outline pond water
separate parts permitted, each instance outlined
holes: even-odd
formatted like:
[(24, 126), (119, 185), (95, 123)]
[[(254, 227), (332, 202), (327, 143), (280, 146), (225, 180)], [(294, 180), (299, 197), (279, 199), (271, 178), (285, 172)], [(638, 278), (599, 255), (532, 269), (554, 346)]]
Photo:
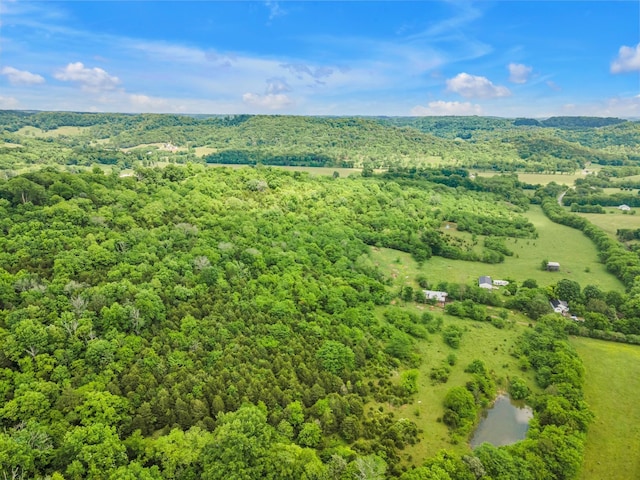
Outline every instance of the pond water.
[(533, 411), (522, 402), (512, 400), (507, 394), (501, 394), (496, 399), (493, 406), (484, 412), (481, 420), (470, 441), (471, 448), (475, 448), (485, 442), (489, 443), (495, 446), (510, 445), (525, 438), (529, 426), (529, 422), (533, 415)]

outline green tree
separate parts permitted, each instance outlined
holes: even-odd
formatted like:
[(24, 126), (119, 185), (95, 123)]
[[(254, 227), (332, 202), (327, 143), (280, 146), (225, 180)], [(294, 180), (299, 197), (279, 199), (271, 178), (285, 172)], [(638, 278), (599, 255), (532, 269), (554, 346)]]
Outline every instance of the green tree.
[(352, 350), (345, 345), (339, 342), (330, 340), (324, 342), (320, 349), (318, 350), (316, 355), (324, 369), (332, 373), (337, 375), (342, 373), (346, 370), (352, 369), (355, 365), (355, 356)]

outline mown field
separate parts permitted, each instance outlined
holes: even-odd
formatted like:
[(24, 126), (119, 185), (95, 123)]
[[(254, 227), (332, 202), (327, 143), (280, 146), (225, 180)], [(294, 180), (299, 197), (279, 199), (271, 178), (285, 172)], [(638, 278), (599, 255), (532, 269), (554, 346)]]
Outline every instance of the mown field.
[(627, 480), (640, 478), (640, 410), (638, 395), (640, 388), (640, 347), (585, 338), (575, 338), (570, 341), (578, 352), (586, 368), (585, 397), (595, 415), (595, 420), (589, 429), (583, 466), (579, 480)]
[(17, 134), (22, 135), (36, 137), (42, 137), (46, 138), (62, 136), (62, 135), (69, 136), (73, 136), (80, 135), (88, 130), (89, 127), (65, 126), (46, 131), (36, 127), (26, 126), (16, 132)]
[[(640, 214), (632, 215), (626, 212), (626, 214), (614, 207), (605, 207), (607, 214), (583, 213), (579, 213), (577, 214), (587, 219), (592, 223), (611, 235), (612, 237), (616, 237), (616, 231), (622, 228), (635, 229), (640, 228)], [(632, 211), (640, 212), (640, 208), (632, 208)]]
[[(520, 283), (527, 279), (535, 279), (541, 286), (557, 283), (562, 277), (577, 281), (583, 287), (590, 284), (598, 285), (603, 290), (623, 290), (623, 285), (599, 262), (596, 249), (592, 242), (578, 230), (551, 222), (538, 206), (532, 205), (526, 215), (535, 226), (540, 236), (536, 239), (507, 239), (505, 243), (515, 254), (506, 258), (503, 264), (489, 264), (433, 257), (420, 266), (407, 254), (386, 248), (374, 249), (373, 257), (385, 273), (404, 281), (409, 285), (416, 286), (415, 279), (418, 274), (424, 274), (434, 286), (441, 281), (464, 283), (474, 283), (480, 275), (488, 275), (495, 279), (512, 279)], [(543, 259), (560, 262), (561, 272), (548, 272), (541, 269), (541, 263)]]

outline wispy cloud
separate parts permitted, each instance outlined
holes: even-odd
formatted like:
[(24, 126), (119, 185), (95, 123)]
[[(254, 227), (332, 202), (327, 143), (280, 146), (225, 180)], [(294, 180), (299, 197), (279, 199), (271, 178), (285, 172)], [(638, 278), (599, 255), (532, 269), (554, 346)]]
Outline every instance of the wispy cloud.
[(280, 110), (293, 105), (294, 101), (285, 94), (269, 94), (261, 95), (253, 93), (245, 93), (242, 97), (243, 102), (252, 107), (257, 107), (262, 110)]
[(308, 76), (318, 82), (321, 82), (323, 78), (329, 77), (334, 71), (334, 69), (330, 67), (324, 66), (313, 67), (302, 63), (296, 63), (294, 64), (282, 64), (281, 66), (301, 80)]
[(90, 68), (85, 67), (82, 62), (76, 62), (74, 63), (69, 63), (65, 68), (60, 70), (54, 74), (55, 78), (61, 81), (73, 82), (79, 84), (84, 91), (97, 92), (114, 90), (120, 82), (119, 78), (108, 74), (106, 71), (98, 67)]
[(559, 85), (554, 82), (550, 80), (548, 80), (547, 82), (546, 80), (546, 85), (551, 89), (555, 91), (561, 91), (562, 89)]
[(170, 107), (169, 103), (166, 99), (139, 94), (132, 94), (128, 96), (131, 103), (135, 110), (148, 112), (163, 111), (167, 111)]
[(511, 95), (510, 91), (507, 87), (494, 85), (487, 77), (471, 75), (463, 72), (446, 81), (447, 90), (458, 94), (466, 98), (493, 98), (506, 97)]
[(524, 64), (511, 63), (507, 66), (510, 74), (509, 79), (510, 82), (518, 84), (523, 84), (528, 81), (532, 71), (533, 70), (531, 66), (524, 65)]
[(30, 73), (32, 72), (17, 69), (13, 67), (7, 66), (2, 69), (0, 73), (8, 78), (9, 82), (13, 85), (35, 85), (45, 83), (45, 79), (41, 75)]
[(466, 116), (469, 115), (482, 115), (482, 109), (480, 105), (467, 102), (449, 102), (440, 100), (429, 102), (427, 106), (416, 106), (411, 111), (411, 115), (416, 116), (435, 116), (458, 115)]
[(265, 2), (265, 4), (269, 11), (269, 20), (272, 20), (278, 17), (284, 16), (288, 12), (281, 7), (280, 3), (276, 1), (269, 0)]
[(611, 63), (610, 71), (615, 74), (636, 71), (640, 71), (640, 43), (634, 47), (624, 46), (620, 47), (617, 58)]

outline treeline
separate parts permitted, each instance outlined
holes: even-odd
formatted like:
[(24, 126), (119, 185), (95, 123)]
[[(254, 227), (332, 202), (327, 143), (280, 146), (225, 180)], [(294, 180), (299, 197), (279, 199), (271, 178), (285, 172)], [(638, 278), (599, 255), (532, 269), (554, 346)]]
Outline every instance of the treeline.
[(615, 125), (627, 122), (626, 120), (613, 117), (596, 117), (574, 116), (564, 116), (560, 117), (551, 117), (547, 119), (541, 120), (522, 118), (514, 120), (514, 125), (523, 126), (536, 126), (567, 129), (585, 129), (598, 128)]
[(6, 131), (14, 132), (25, 126), (32, 126), (47, 131), (54, 130), (63, 126), (90, 127), (100, 126), (99, 131), (108, 136), (114, 135), (122, 131), (133, 128), (147, 130), (151, 130), (164, 127), (180, 127), (197, 125), (201, 124), (208, 125), (234, 126), (248, 119), (248, 115), (213, 116), (203, 118), (194, 118), (193, 116), (166, 114), (132, 114), (110, 113), (68, 112), (43, 112), (0, 110), (0, 123)]
[(593, 192), (584, 192), (576, 189), (567, 191), (563, 199), (563, 204), (567, 206), (572, 206), (576, 204), (581, 207), (585, 206), (616, 207), (625, 204), (631, 207), (636, 207), (640, 206), (640, 195), (633, 193), (628, 193), (622, 192), (608, 195), (603, 193)]
[(210, 154), (204, 157), (205, 163), (255, 165), (259, 163), (264, 165), (275, 166), (297, 166), (320, 167), (354, 168), (354, 161), (336, 159), (324, 154), (318, 153), (280, 155), (257, 151), (227, 150)]

